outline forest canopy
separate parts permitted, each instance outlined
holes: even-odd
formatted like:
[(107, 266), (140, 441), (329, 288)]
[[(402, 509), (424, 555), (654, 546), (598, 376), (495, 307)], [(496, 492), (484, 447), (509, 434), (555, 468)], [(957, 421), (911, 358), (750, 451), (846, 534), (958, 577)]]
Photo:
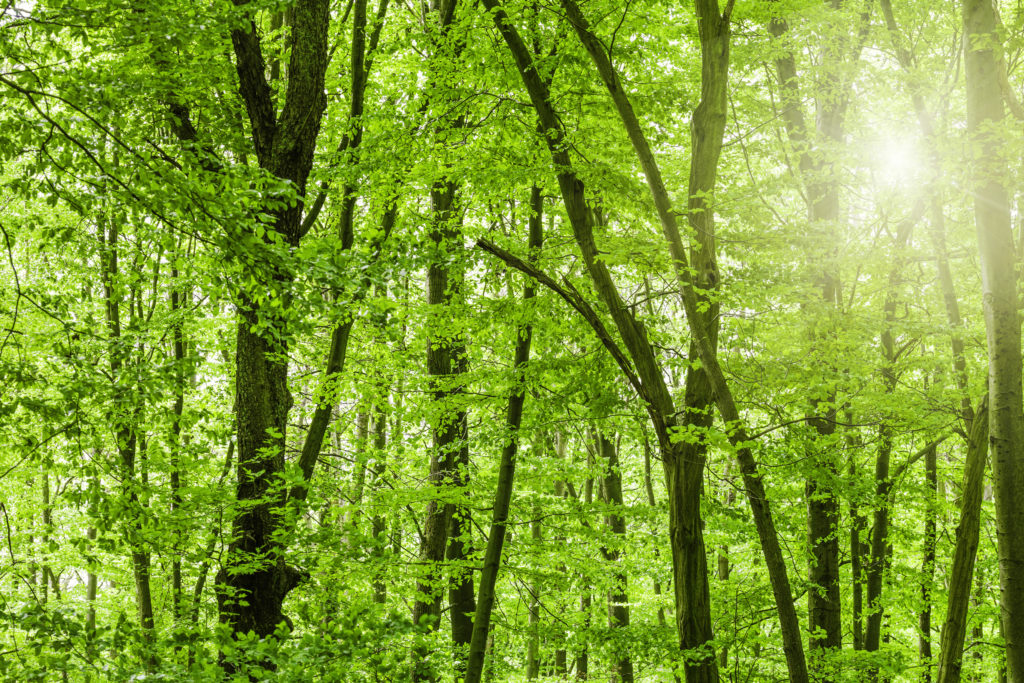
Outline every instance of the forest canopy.
[(1024, 683), (1024, 389), (1022, 385), (1024, 17), (1020, 4), (996, 0), (628, 0), (194, 0), (4, 0), (0, 33), (0, 679), (12, 681), (523, 681), (1004, 681)]

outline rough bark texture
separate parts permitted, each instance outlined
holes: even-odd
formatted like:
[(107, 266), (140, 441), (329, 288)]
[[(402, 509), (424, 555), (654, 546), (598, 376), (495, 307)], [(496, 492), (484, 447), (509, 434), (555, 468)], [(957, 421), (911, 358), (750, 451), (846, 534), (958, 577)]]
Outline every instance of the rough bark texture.
[(989, 445), (993, 474), (1001, 595), (1001, 618), (1009, 680), (1014, 683), (1024, 682), (1024, 533), (1024, 497), (1024, 398), (1022, 392), (1021, 333), (1017, 302), (1017, 286), (1008, 194), (1003, 182), (1006, 160), (997, 126), (1004, 120), (1004, 107), (999, 78), (1000, 53), (995, 12), (991, 0), (963, 0), (963, 15), (968, 124), (975, 216), (981, 262), (989, 362)]
[[(287, 595), (304, 574), (285, 563), (282, 532), (285, 492), (279, 478), (284, 470), (284, 452), (287, 416), (292, 400), (287, 384), (288, 325), (273, 309), (256, 304), (251, 293), (241, 293), (236, 345), (237, 501), (240, 505), (232, 524), (232, 535), (224, 566), (217, 577), (220, 620), (236, 633), (254, 632), (260, 638), (270, 637), (281, 624), (288, 624), (281, 607)], [(304, 195), (325, 103), (324, 76), (327, 63), (327, 29), (330, 19), (327, 0), (297, 0), (291, 11), (290, 58), (284, 104), (278, 118), (255, 23), (249, 19), (231, 32), (242, 99), (245, 103), (259, 166), (275, 177), (289, 182), (301, 199)], [(286, 310), (289, 285), (293, 277), (287, 266), (261, 260), (251, 267), (251, 274), (264, 295), (281, 297)], [(275, 232), (290, 246), (297, 246), (300, 237), (302, 201), (285, 207), (269, 209), (270, 222), (265, 227), (268, 241)], [(236, 668), (233, 662), (223, 661), (229, 673)]]

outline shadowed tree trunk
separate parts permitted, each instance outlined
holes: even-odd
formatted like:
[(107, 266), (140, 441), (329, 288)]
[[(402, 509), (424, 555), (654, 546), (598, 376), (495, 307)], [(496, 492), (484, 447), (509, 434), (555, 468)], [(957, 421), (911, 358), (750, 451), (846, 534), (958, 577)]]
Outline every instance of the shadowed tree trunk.
[[(628, 356), (623, 352), (588, 303), (575, 292), (566, 290), (545, 274), (490, 244), (485, 248), (557, 292), (590, 324), (633, 388), (645, 403), (665, 461), (670, 500), (682, 490), (670, 467), (682, 468), (671, 434), (676, 427), (674, 406), (661, 367), (642, 325), (625, 304), (596, 246), (592, 213), (589, 209), (583, 183), (576, 174), (566, 145), (564, 131), (552, 104), (548, 88), (538, 72), (528, 49), (496, 0), (483, 0), (515, 61), (521, 78), (529, 94), (558, 173), (558, 180), (565, 208), (588, 274), (602, 302), (608, 309)], [(750, 446), (751, 440), (717, 356), (713, 338), (705, 328), (678, 222), (656, 161), (634, 111), (602, 44), (592, 35), (574, 2), (562, 0), (562, 6), (604, 81), (643, 170), (667, 241), (686, 317), (721, 417), (733, 427), (728, 434), (734, 446), (770, 577), (781, 624), (786, 658), (792, 680), (801, 683), (807, 680), (806, 662), (786, 565), (760, 473)], [(670, 503), (672, 543), (678, 548), (678, 533), (688, 533), (700, 541), (699, 553), (687, 553), (699, 570), (677, 582), (688, 587), (688, 601), (677, 604), (677, 622), (682, 625), (680, 636), (682, 642), (693, 633), (687, 623), (698, 625), (701, 638), (694, 646), (704, 645), (711, 634), (706, 562), (700, 518), (681, 518), (683, 511)], [(700, 0), (697, 4), (702, 47), (715, 54), (715, 63), (728, 66), (729, 14), (720, 12), (716, 1)], [(687, 681), (718, 681), (718, 670), (713, 648), (688, 651), (699, 658), (686, 659)], [(714, 129), (723, 130), (725, 79), (717, 79), (706, 84), (721, 93), (721, 106), (712, 108)], [(678, 573), (684, 568), (674, 550), (674, 567)], [(692, 506), (692, 495), (681, 499)], [(701, 135), (709, 135), (713, 130), (699, 130)]]
[[(509, 396), (505, 423), (507, 434), (500, 458), (498, 480), (492, 511), (492, 520), (483, 562), (466, 673), (465, 683), (479, 683), (483, 673), (487, 644), (491, 642), (490, 621), (495, 599), (495, 587), (500, 566), (513, 490), (519, 439), (519, 431), (526, 394), (523, 374), (529, 361), (533, 325), (525, 324), (517, 330), (513, 367), (515, 382)], [(537, 260), (543, 244), (543, 226), (542, 222), (543, 196), (538, 185), (531, 188), (529, 228), (529, 245), (531, 262)], [(536, 294), (535, 286), (531, 283), (524, 288), (523, 301), (528, 305)]]
[[(462, 389), (460, 376), (465, 368), (465, 340), (462, 332), (453, 321), (452, 308), (462, 297), (463, 278), (459, 262), (462, 250), (461, 210), (458, 204), (459, 183), (450, 178), (441, 176), (430, 189), (431, 211), (429, 233), (430, 260), (427, 276), (428, 331), (427, 368), (432, 384), (432, 398), (439, 411), (434, 419), (429, 481), (435, 492), (427, 507), (419, 555), (425, 574), (418, 580), (412, 612), (413, 622), (422, 630), (434, 631), (439, 628), (444, 590), (441, 564), (444, 559), (461, 563), (465, 554), (462, 536), (470, 524), (469, 510), (439, 498), (438, 493), (452, 487), (465, 489), (469, 453), (465, 438), (467, 428), (465, 408), (458, 405)], [(453, 641), (456, 646), (466, 646), (472, 635), (471, 613), (475, 610), (472, 579), (461, 571), (454, 571), (449, 578), (448, 592)], [(462, 43), (450, 35), (457, 0), (432, 0), (429, 10), (437, 22), (438, 35), (433, 47), (433, 59), (448, 57), (453, 48), (455, 57), (460, 53)], [(427, 662), (427, 652), (418, 644), (412, 652), (414, 681), (437, 680)], [(449, 548), (450, 531), (460, 533), (453, 546)], [(457, 120), (450, 126), (458, 127), (461, 123)]]
[[(621, 475), (616, 445), (602, 430), (596, 430), (596, 445), (602, 461), (601, 466), (605, 473), (601, 488), (603, 501), (609, 510), (605, 515), (605, 524), (613, 537), (612, 546), (602, 548), (605, 561), (614, 567), (621, 562), (621, 547), (625, 545), (626, 525), (623, 510)], [(629, 639), (616, 631), (628, 628), (630, 620), (626, 573), (620, 569), (615, 571), (614, 584), (608, 595), (608, 624), (612, 632), (614, 658), (613, 665), (613, 678), (624, 683), (632, 683), (634, 676), (632, 660), (628, 653), (627, 643)]]
[[(98, 226), (102, 265), (101, 277), (105, 303), (110, 376), (123, 393), (119, 393), (112, 427), (116, 440), (119, 459), (122, 495), (127, 508), (125, 523), (135, 590), (137, 616), (142, 632), (143, 661), (147, 671), (153, 671), (157, 664), (154, 649), (154, 616), (150, 580), (150, 555), (141, 537), (142, 508), (139, 496), (141, 487), (137, 475), (138, 434), (137, 429), (141, 396), (136, 392), (127, 378), (132, 372), (127, 366), (133, 361), (128, 354), (135, 344), (123, 338), (121, 310), (122, 306), (119, 259), (120, 219), (101, 219)], [(134, 326), (134, 308), (129, 306), (129, 330)], [(47, 566), (43, 573), (44, 588), (48, 578)]]
[[(541, 624), (540, 615), (541, 605), (540, 598), (541, 586), (539, 580), (535, 577), (528, 589), (529, 594), (528, 613), (528, 631), (526, 676), (527, 680), (534, 680), (538, 678), (541, 666), (540, 655), (540, 628)], [(530, 537), (535, 551), (541, 548), (543, 540), (540, 518), (542, 511), (539, 505), (535, 504), (531, 512), (532, 518), (530, 522)]]
[[(871, 539), (871, 553), (866, 572), (866, 597), (869, 610), (864, 642), (865, 650), (873, 652), (879, 650), (884, 604), (881, 598), (884, 581), (890, 562), (892, 549), (888, 533), (889, 521), (889, 495), (892, 484), (890, 477), (890, 463), (893, 445), (893, 427), (883, 420), (878, 429), (878, 450), (875, 469), (875, 507)], [(888, 288), (883, 310), (884, 326), (881, 336), (881, 347), (883, 355), (882, 378), (884, 392), (891, 396), (895, 393), (898, 377), (896, 365), (898, 359), (892, 327), (895, 321), (900, 286), (902, 281), (903, 257), (913, 226), (919, 218), (916, 208), (913, 214), (899, 223), (893, 248), (894, 262), (889, 273)], [(877, 671), (872, 671), (872, 676), (877, 676)], [(921, 204), (921, 213), (925, 207)]]
[[(850, 66), (858, 63), (866, 21), (854, 34), (852, 46), (845, 38), (833, 37), (821, 43), (821, 65), (828, 88), (817, 96), (815, 124), (813, 132), (806, 122), (794, 54), (790, 51), (775, 59), (775, 67), (781, 90), (782, 110), (780, 114), (798, 162), (797, 170), (804, 186), (811, 235), (808, 243), (819, 252), (809, 255), (815, 267), (814, 283), (820, 293), (820, 315), (826, 319), (824, 335), (816, 333), (813, 344), (827, 343), (835, 328), (835, 317), (842, 304), (840, 297), (840, 280), (835, 255), (840, 209), (839, 166), (831, 159), (844, 145), (846, 116), (851, 92)], [(837, 456), (835, 390), (823, 399), (812, 398), (809, 422), (818, 438), (811, 445), (814, 464), (806, 481), (808, 543), (811, 551), (808, 568), (808, 643), (816, 680), (831, 681), (835, 673), (828, 657), (842, 648), (842, 610), (840, 589), (839, 534), (840, 506), (833, 486), (839, 471)], [(769, 32), (778, 41), (790, 30), (784, 18), (776, 17), (769, 22)], [(827, 3), (835, 13), (843, 8), (843, 0)], [(824, 357), (825, 371), (835, 374), (837, 370), (828, 366), (828, 350)]]
[[(280, 311), (288, 311), (293, 271), (287, 262), (258, 258), (247, 271), (257, 289), (239, 293), (235, 363), (235, 409), (237, 436), (236, 498), (238, 505), (223, 569), (216, 576), (220, 621), (236, 634), (252, 632), (259, 638), (271, 637), (281, 625), (289, 623), (281, 609), (288, 593), (297, 585), (304, 573), (286, 563), (284, 511), (288, 493), (280, 478), (285, 469), (284, 448), (292, 397), (288, 388), (288, 357), (290, 326)], [(260, 168), (294, 188), (298, 202), (265, 208), (266, 221), (257, 232), (255, 224), (247, 229), (259, 249), (279, 239), (289, 247), (297, 246), (302, 236), (302, 202), (325, 107), (324, 76), (328, 59), (327, 30), (331, 18), (327, 0), (297, 0), (290, 12), (288, 81), (282, 107), (278, 108), (267, 75), (262, 45), (252, 9), (243, 2), (239, 21), (231, 31), (240, 92), (248, 114), (253, 146)], [(226, 672), (235, 672), (237, 662), (221, 657)], [(279, 307), (260, 305), (259, 300), (278, 299)]]
[(921, 602), (922, 606), (919, 616), (919, 651), (920, 663), (923, 668), (921, 679), (924, 683), (931, 683), (933, 666), (932, 637), (932, 609), (936, 552), (937, 528), (937, 448), (932, 448), (925, 456), (925, 479), (927, 487), (926, 516), (922, 555)]
[(979, 537), (981, 504), (983, 490), (985, 466), (989, 443), (988, 397), (983, 397), (970, 431), (961, 502), (961, 518), (957, 529), (952, 568), (950, 572), (946, 619), (942, 628), (940, 653), (937, 677), (938, 683), (958, 683), (960, 679), (963, 649), (966, 632), (967, 615)]

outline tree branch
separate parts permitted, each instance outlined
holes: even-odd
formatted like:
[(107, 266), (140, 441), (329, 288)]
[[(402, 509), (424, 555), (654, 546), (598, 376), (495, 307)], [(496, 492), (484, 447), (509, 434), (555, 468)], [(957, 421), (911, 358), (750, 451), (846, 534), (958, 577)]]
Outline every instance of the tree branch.
[[(588, 323), (626, 376), (630, 386), (646, 401), (646, 390), (637, 377), (628, 359), (615, 342), (595, 311), (574, 289), (570, 291), (556, 282), (553, 278), (537, 268), (487, 240), (481, 238), (475, 245), (497, 257), (511, 267), (534, 279), (561, 297)], [(573, 286), (565, 280), (567, 287)]]

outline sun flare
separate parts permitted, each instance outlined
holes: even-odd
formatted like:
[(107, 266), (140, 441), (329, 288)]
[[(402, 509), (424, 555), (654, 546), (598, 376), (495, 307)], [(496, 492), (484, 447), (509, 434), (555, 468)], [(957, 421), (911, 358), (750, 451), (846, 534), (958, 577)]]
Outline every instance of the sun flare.
[(880, 140), (873, 151), (873, 164), (878, 179), (883, 185), (890, 186), (902, 185), (914, 180), (921, 168), (921, 159), (919, 150), (914, 140), (909, 137), (899, 138), (894, 137)]

